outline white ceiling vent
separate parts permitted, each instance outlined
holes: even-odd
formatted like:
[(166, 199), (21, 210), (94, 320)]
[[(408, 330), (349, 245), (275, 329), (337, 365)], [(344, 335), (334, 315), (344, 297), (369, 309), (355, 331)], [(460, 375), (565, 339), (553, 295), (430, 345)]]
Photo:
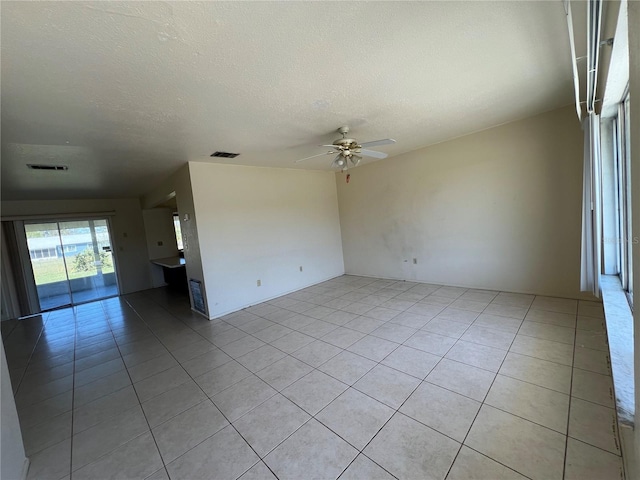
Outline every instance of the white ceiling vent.
[(39, 170), (60, 171), (64, 171), (68, 170), (68, 166), (64, 165), (56, 165), (36, 164), (27, 164), (27, 168), (34, 170)]
[(230, 158), (234, 158), (240, 155), (239, 153), (234, 153), (219, 151), (217, 151), (210, 155), (212, 157)]

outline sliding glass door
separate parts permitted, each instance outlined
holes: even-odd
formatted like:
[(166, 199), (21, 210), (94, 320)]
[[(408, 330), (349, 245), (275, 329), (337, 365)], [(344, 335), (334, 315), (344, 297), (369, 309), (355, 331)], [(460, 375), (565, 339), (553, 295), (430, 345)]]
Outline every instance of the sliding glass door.
[(33, 273), (41, 310), (47, 310), (118, 295), (118, 288), (107, 219), (66, 221), (39, 223), (25, 223), (25, 230)]
[(72, 303), (69, 286), (69, 281), (64, 257), (61, 246), (61, 240), (57, 222), (51, 223), (25, 224), (25, 230), (31, 263), (41, 310), (45, 310), (71, 304)]

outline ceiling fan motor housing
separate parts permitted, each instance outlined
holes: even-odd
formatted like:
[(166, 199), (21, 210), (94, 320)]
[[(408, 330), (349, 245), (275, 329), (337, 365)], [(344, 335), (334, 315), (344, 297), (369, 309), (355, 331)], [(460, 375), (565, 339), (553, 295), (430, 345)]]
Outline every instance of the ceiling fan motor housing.
[(343, 138), (341, 139), (335, 140), (333, 143), (334, 145), (352, 149), (358, 148), (359, 146), (356, 140), (347, 138)]

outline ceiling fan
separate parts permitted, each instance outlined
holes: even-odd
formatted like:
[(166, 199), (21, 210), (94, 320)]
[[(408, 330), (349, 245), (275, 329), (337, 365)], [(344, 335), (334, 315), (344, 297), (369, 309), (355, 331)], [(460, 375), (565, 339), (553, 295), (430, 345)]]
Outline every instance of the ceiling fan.
[(342, 134), (342, 138), (336, 140), (330, 145), (319, 145), (322, 147), (331, 147), (333, 150), (301, 159), (296, 161), (295, 163), (301, 162), (324, 155), (333, 155), (337, 154), (332, 163), (332, 167), (338, 168), (344, 171), (348, 170), (349, 164), (355, 167), (360, 163), (362, 156), (366, 156), (381, 159), (387, 158), (388, 154), (372, 150), (368, 150), (366, 147), (378, 146), (397, 143), (392, 139), (384, 139), (367, 142), (360, 144), (354, 139), (345, 137), (349, 131), (349, 126), (343, 126), (338, 129), (338, 133)]

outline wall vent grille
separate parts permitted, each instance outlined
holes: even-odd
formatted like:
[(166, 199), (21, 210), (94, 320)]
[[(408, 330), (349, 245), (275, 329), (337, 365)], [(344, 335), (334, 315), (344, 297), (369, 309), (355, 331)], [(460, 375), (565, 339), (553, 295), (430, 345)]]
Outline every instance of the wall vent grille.
[(230, 158), (234, 158), (240, 155), (239, 153), (234, 153), (219, 151), (217, 151), (210, 155), (213, 157)]
[(27, 168), (34, 170), (39, 170), (60, 171), (64, 171), (68, 170), (68, 166), (64, 165), (57, 165), (37, 164), (27, 164)]

